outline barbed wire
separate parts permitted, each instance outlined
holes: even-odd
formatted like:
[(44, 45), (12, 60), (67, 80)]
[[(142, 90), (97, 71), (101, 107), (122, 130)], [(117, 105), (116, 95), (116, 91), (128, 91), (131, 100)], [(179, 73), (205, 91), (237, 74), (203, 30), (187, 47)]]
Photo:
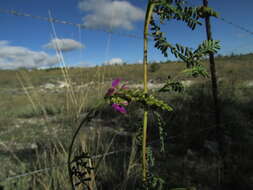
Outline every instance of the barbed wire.
[[(228, 24), (235, 27), (236, 28), (241, 30), (245, 32), (251, 34), (249, 35), (253, 35), (253, 31), (252, 31), (249, 29), (248, 29), (245, 27), (235, 23), (229, 20), (224, 18), (225, 17), (219, 16), (216, 18), (219, 19)], [(188, 4), (195, 7), (200, 5), (197, 5), (191, 2), (187, 2), (187, 4)], [(199, 0), (201, 3), (202, 6), (202, 0)]]
[[(7, 182), (5, 181), (10, 181), (16, 179), (17, 179), (28, 176), (34, 175), (34, 174), (46, 172), (55, 168), (62, 167), (62, 165), (56, 165), (56, 166), (45, 168), (35, 170), (17, 175), (5, 178), (6, 179), (0, 179), (0, 183)], [(94, 159), (98, 159), (102, 157), (105, 157), (113, 155), (118, 153), (125, 152), (130, 152), (131, 150), (131, 148), (125, 148), (119, 150), (113, 151), (103, 154), (94, 155), (89, 158)], [(217, 127), (215, 126), (210, 126), (212, 127), (208, 127), (201, 129), (200, 129), (196, 132), (187, 135), (194, 135), (202, 133), (212, 129), (214, 129)], [(179, 135), (170, 136), (165, 139), (166, 141), (174, 139), (181, 137), (186, 137), (186, 135), (184, 134), (177, 134)], [(160, 143), (160, 139), (156, 139), (158, 140), (151, 141), (151, 142), (147, 144), (152, 145), (153, 145), (157, 143)], [(205, 114), (206, 115), (212, 115), (212, 113), (208, 113), (210, 114)], [(65, 166), (68, 163), (64, 163)], [(199, 114), (199, 115), (203, 115), (203, 114)], [(224, 124), (223, 124), (224, 126), (226, 125)]]
[(239, 29), (245, 32), (251, 34), (249, 35), (253, 35), (253, 31), (251, 31), (251, 30), (244, 27), (240, 25), (236, 24), (231, 21), (228, 20), (223, 17), (219, 17), (217, 18), (228, 24), (234, 26), (234, 27)]
[[(13, 176), (8, 177), (4, 179), (0, 179), (0, 183), (2, 183), (16, 179), (17, 179), (28, 176), (34, 175), (34, 174), (46, 172), (55, 168), (62, 167), (62, 165), (56, 165), (56, 166), (45, 168), (35, 170), (28, 172)], [(131, 150), (131, 148), (125, 148), (116, 151), (112, 151), (104, 154), (94, 155), (89, 158), (94, 159), (98, 159), (102, 157), (105, 157), (113, 155), (118, 153), (125, 152), (130, 152)], [(185, 134), (180, 134), (178, 135), (171, 136), (167, 138), (165, 139), (167, 140), (171, 140), (180, 137), (185, 137)], [(209, 127), (202, 129), (201, 129), (197, 132), (193, 134), (198, 134), (214, 128), (216, 127), (214, 126), (210, 127)], [(160, 139), (159, 139), (152, 141), (149, 143), (147, 144), (152, 145), (160, 142)], [(67, 165), (67, 163), (64, 163), (64, 165)]]
[[(46, 172), (55, 168), (62, 167), (62, 165), (56, 165), (56, 166), (45, 168), (35, 170), (28, 172), (13, 176), (5, 178), (6, 179), (1, 179), (0, 182), (1, 183), (24, 177), (34, 175), (34, 174)], [(97, 159), (103, 157), (105, 157), (115, 154), (122, 152), (126, 152), (126, 149), (123, 149), (121, 150), (109, 152), (105, 154), (102, 154), (91, 156), (91, 159)], [(64, 163), (64, 165), (67, 165), (67, 163)]]
[[(108, 29), (101, 28), (97, 28), (87, 27), (87, 26), (83, 24), (75, 23), (55, 18), (49, 17), (38, 16), (26, 13), (21, 12), (14, 10), (8, 10), (1, 8), (0, 9), (0, 14), (1, 12), (3, 13), (16, 16), (29, 17), (34, 18), (32, 19), (37, 19), (52, 23), (57, 23), (61, 24), (70, 25), (78, 28), (80, 33), (80, 29), (91, 30), (101, 31), (107, 33), (121, 36), (131, 38), (142, 40), (144, 38), (139, 35), (128, 33), (116, 31), (113, 31), (112, 28)], [(236, 28), (249, 34), (249, 35), (253, 35), (253, 31), (226, 19), (223, 17), (220, 16), (216, 19), (219, 19), (224, 22)], [(196, 6), (198, 5), (191, 3), (193, 2), (189, 2), (187, 3), (192, 6)], [(150, 33), (149, 36), (148, 40), (151, 41), (153, 40), (149, 37), (153, 37), (152, 36)], [(237, 50), (239, 48), (233, 48), (231, 51)]]
[(139, 35), (131, 33), (120, 32), (118, 31), (113, 31), (112, 29), (98, 28), (88, 27), (84, 24), (70, 22), (68, 21), (62, 20), (55, 18), (51, 18), (43, 16), (39, 16), (13, 10), (8, 10), (1, 8), (0, 9), (0, 13), (3, 13), (15, 16), (25, 17), (29, 17), (34, 19), (41, 20), (52, 23), (57, 23), (66, 25), (70, 25), (76, 27), (80, 29), (88, 30), (92, 30), (101, 31), (106, 33), (113, 34), (130, 38), (139, 39), (144, 40), (142, 39), (144, 38)]
[[(94, 30), (100, 31), (121, 36), (126, 36), (124, 37), (139, 39), (143, 40), (143, 37), (139, 35), (131, 33), (120, 32), (118, 31), (113, 31), (112, 28), (110, 29), (87, 27), (85, 24), (75, 23), (68, 21), (62, 20), (55, 18), (51, 18), (43, 16), (39, 16), (21, 12), (14, 10), (8, 10), (1, 8), (0, 7), (0, 12), (11, 15), (18, 16), (26, 17), (30, 17), (34, 19), (37, 19), (53, 23), (52, 22), (61, 24), (70, 25), (79, 28), (79, 29)], [(220, 17), (217, 18), (219, 19), (226, 23), (251, 35), (253, 35), (253, 31), (231, 21), (220, 16)], [(190, 5), (195, 6), (197, 6), (191, 3), (190, 3), (189, 2)], [(151, 40), (150, 37), (149, 40)], [(151, 36), (153, 35), (148, 35)]]
[(25, 173), (19, 175), (13, 176), (3, 179), (0, 180), (0, 184), (1, 183), (12, 180), (22, 178), (20, 177), (24, 177), (32, 175), (39, 173), (45, 172), (49, 170), (53, 169), (53, 167), (49, 168), (46, 168), (40, 169)]

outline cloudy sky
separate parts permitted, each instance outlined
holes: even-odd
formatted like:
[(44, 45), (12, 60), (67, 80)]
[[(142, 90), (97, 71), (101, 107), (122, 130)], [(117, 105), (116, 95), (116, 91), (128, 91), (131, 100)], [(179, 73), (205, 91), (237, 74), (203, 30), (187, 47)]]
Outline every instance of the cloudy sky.
[[(0, 0), (0, 21), (1, 25), (0, 36), (0, 69), (13, 69), (22, 67), (35, 68), (59, 66), (59, 58), (57, 57), (56, 50), (61, 50), (66, 64), (72, 66), (91, 66), (105, 64), (124, 63), (138, 63), (142, 58), (143, 40), (107, 33), (96, 29), (109, 29), (118, 33), (130, 33), (141, 37), (142, 33), (146, 4), (147, 0)], [(215, 39), (221, 40), (222, 48), (220, 54), (241, 53), (246, 53), (253, 52), (253, 36), (218, 19), (212, 19), (213, 35)], [(209, 0), (211, 6), (215, 8), (226, 19), (253, 31), (253, 14), (252, 10), (253, 4), (253, 0), (225, 0), (221, 1), (215, 0)], [(183, 23), (169, 22), (163, 29), (167, 34), (168, 39), (173, 43), (179, 43), (194, 48), (205, 38), (204, 26), (199, 27), (195, 32), (191, 32)], [(26, 13), (38, 16), (49, 17), (49, 11), (54, 18), (75, 23), (84, 24), (88, 29), (80, 29), (73, 26), (56, 23), (52, 26), (49, 22), (28, 17), (14, 16), (1, 12), (1, 9), (10, 10), (15, 10), (22, 13)], [(151, 43), (149, 60), (167, 60), (158, 51), (153, 48)], [(191, 4), (200, 5), (201, 0), (189, 0)], [(171, 55), (167, 59), (174, 59)]]

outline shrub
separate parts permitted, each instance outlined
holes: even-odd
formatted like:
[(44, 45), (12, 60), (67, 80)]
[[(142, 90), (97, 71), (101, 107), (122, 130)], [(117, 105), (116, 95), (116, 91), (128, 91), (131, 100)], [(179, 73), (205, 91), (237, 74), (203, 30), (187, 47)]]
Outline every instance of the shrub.
[(149, 70), (151, 72), (155, 72), (159, 70), (160, 68), (160, 64), (156, 62), (155, 62), (151, 64)]

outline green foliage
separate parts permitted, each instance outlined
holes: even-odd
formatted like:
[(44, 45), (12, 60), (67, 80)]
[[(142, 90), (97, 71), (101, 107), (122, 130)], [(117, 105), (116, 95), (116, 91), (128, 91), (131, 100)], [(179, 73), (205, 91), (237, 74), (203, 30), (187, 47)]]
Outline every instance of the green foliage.
[(160, 90), (159, 88), (159, 92), (179, 92), (177, 93), (183, 92), (184, 88), (184, 87), (181, 81), (168, 79), (166, 82), (166, 83)]
[[(150, 22), (152, 34), (155, 42), (155, 47), (166, 57), (168, 57), (168, 51), (170, 51), (176, 58), (180, 58), (186, 64), (187, 68), (182, 73), (195, 77), (201, 76), (204, 77), (208, 77), (208, 73), (203, 65), (201, 65), (201, 60), (207, 55), (211, 53), (216, 53), (220, 48), (219, 41), (212, 40), (204, 41), (194, 50), (190, 48), (177, 44), (174, 45), (167, 41), (165, 34), (161, 30), (160, 26), (155, 19), (159, 20), (159, 24), (163, 24), (165, 20), (173, 20), (171, 19), (179, 20), (185, 22), (190, 29), (193, 30), (197, 27), (196, 26), (201, 24), (199, 21), (200, 18), (205, 18), (209, 16), (219, 16), (216, 12), (209, 8), (205, 7), (192, 7), (184, 6), (185, 2), (180, 0), (162, 0), (155, 4), (153, 13), (157, 15), (152, 17)], [(169, 91), (182, 92), (183, 90), (183, 85), (178, 81), (171, 80), (169, 79), (163, 87), (158, 91), (163, 92), (171, 92)], [(162, 130), (160, 116), (157, 114), (160, 132), (160, 139), (163, 143), (163, 139)], [(188, 189), (190, 188), (178, 188), (184, 190)]]
[(156, 122), (159, 132), (159, 138), (161, 146), (160, 150), (161, 152), (165, 152), (165, 138), (167, 134), (166, 133), (164, 127), (165, 129), (165, 124), (163, 119), (160, 113), (156, 111), (154, 111), (153, 114), (154, 114), (156, 118)]
[(196, 26), (201, 24), (198, 20), (199, 18), (198, 13), (198, 9), (193, 7), (189, 7), (183, 6), (184, 2), (185, 1), (179, 0), (175, 0), (174, 2), (171, 0), (170, 1), (166, 0), (161, 0), (157, 5), (154, 10), (154, 14), (155, 13), (159, 16), (160, 20), (160, 23), (162, 23), (166, 20), (174, 19), (183, 21), (184, 22), (193, 30)]
[(194, 52), (194, 57), (196, 57), (198, 59), (210, 53), (217, 53), (220, 48), (221, 48), (219, 44), (219, 41), (215, 40), (206, 40), (202, 42)]
[[(179, 44), (174, 45), (168, 42), (164, 34), (161, 30), (160, 26), (158, 25), (153, 17), (150, 23), (151, 27), (152, 35), (154, 38), (155, 43), (155, 47), (160, 50), (162, 54), (166, 57), (168, 56), (168, 49), (176, 58), (180, 58), (184, 62), (185, 62), (187, 67), (192, 69), (184, 70), (184, 73), (190, 74), (194, 77), (200, 76), (207, 77), (207, 72), (201, 65), (201, 59), (210, 53), (216, 53), (220, 48), (219, 41), (215, 40), (206, 40), (201, 43), (195, 50), (190, 49), (192, 48), (185, 47)], [(202, 8), (196, 7), (198, 8), (183, 6), (182, 1), (176, 1), (173, 5), (173, 1), (161, 1), (161, 3), (157, 4), (154, 13), (159, 16), (160, 23), (163, 23), (165, 19), (169, 20), (173, 19), (180, 20), (186, 23), (189, 28), (193, 30), (195, 29), (196, 25), (200, 25), (199, 18), (201, 13), (203, 14), (207, 12), (213, 15), (217, 14), (211, 9), (207, 8)]]
[(190, 48), (177, 44), (175, 46), (169, 43), (164, 35), (164, 33), (160, 31), (160, 27), (156, 24), (154, 20), (152, 20), (151, 23), (151, 28), (155, 43), (155, 47), (160, 50), (165, 57), (169, 56), (167, 51), (170, 50), (173, 55), (177, 58), (179, 58), (186, 63), (188, 67), (190, 66), (197, 65), (200, 63), (200, 59), (206, 55), (211, 52), (216, 53), (220, 48), (219, 41), (213, 40), (205, 41), (201, 44), (198, 47), (194, 52)]
[(105, 96), (105, 99), (109, 102), (107, 103), (114, 104), (112, 103), (120, 104), (124, 102), (133, 103), (133, 102), (138, 103), (140, 103), (143, 107), (147, 107), (153, 110), (159, 109), (161, 110), (172, 111), (173, 109), (173, 108), (161, 100), (159, 100), (152, 95), (151, 94), (147, 94), (143, 91), (145, 90), (137, 89), (121, 89), (116, 93), (110, 96)]
[(195, 77), (201, 76), (204, 77), (204, 78), (209, 76), (208, 73), (205, 68), (201, 65), (198, 65), (194, 66), (188, 69), (184, 69), (182, 72), (190, 76)]
[(162, 190), (165, 182), (162, 178), (156, 175), (154, 175), (154, 173), (155, 159), (153, 153), (151, 145), (150, 147), (149, 145), (146, 149), (147, 156), (148, 166), (147, 180), (145, 184), (142, 185), (144, 185), (143, 189), (154, 190)]

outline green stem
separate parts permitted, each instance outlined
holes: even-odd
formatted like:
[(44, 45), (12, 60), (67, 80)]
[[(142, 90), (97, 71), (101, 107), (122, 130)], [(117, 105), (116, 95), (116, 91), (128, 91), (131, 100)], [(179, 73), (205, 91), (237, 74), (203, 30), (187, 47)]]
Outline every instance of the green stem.
[[(150, 0), (147, 7), (145, 20), (144, 31), (144, 56), (143, 61), (144, 79), (144, 93), (147, 94), (148, 92), (147, 82), (148, 74), (148, 65), (147, 61), (148, 53), (148, 40), (147, 35), (148, 37), (148, 31), (149, 25), (154, 7), (155, 5), (155, 3)], [(146, 107), (144, 111), (143, 122), (143, 131), (142, 150), (142, 160), (143, 174), (142, 172), (143, 178), (143, 182), (146, 183), (147, 179), (147, 163), (146, 152), (147, 134), (147, 130), (148, 112)]]
[(143, 172), (142, 170), (143, 174), (142, 174), (143, 176), (143, 182), (146, 183), (147, 179), (147, 165), (146, 150), (147, 133), (147, 125), (148, 115), (148, 111), (146, 110), (144, 111), (143, 126), (143, 135), (142, 150), (142, 160), (143, 158), (142, 162)]

